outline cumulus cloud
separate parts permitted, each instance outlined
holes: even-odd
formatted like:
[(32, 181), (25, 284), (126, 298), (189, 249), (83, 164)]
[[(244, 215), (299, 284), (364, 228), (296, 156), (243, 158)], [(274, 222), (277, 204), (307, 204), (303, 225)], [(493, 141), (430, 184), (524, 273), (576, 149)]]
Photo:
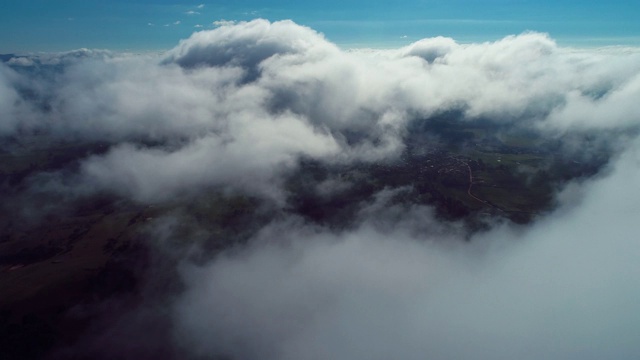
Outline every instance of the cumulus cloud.
[(88, 159), (83, 164), (82, 171), (87, 181), (104, 188), (111, 188), (126, 196), (146, 202), (163, 201), (185, 191), (198, 191), (204, 188), (231, 184), (235, 187), (270, 197), (277, 197), (279, 193), (276, 174), (286, 168), (294, 166), (297, 156), (319, 157), (334, 153), (339, 149), (332, 136), (314, 133), (312, 128), (293, 116), (282, 116), (271, 119), (255, 120), (255, 114), (247, 113), (235, 118), (227, 134), (228, 138), (217, 136), (208, 136), (197, 140), (175, 151), (143, 149), (125, 145), (117, 147), (104, 156)]
[(460, 47), (452, 38), (438, 37), (425, 39), (416, 42), (404, 49), (405, 56), (417, 56), (422, 58), (432, 64), (436, 59), (441, 58), (456, 49)]
[[(549, 117), (549, 126), (563, 129), (569, 127), (573, 127), (593, 129), (637, 128), (638, 124), (637, 120), (640, 116), (640, 111), (632, 99), (640, 97), (640, 76), (635, 75), (616, 88), (602, 94), (584, 93), (576, 90), (569, 93), (566, 98), (566, 103), (561, 107), (555, 108)], [(599, 98), (594, 100), (594, 96)]]
[[(249, 157), (279, 159), (265, 163), (248, 161), (262, 170), (242, 166), (236, 176), (258, 173), (266, 176), (265, 168), (289, 168), (297, 156), (311, 156), (327, 161), (378, 161), (397, 157), (404, 148), (403, 138), (410, 121), (453, 109), (461, 110), (466, 121), (480, 118), (557, 133), (636, 125), (637, 109), (633, 106), (638, 94), (638, 52), (578, 51), (560, 48), (545, 34), (528, 33), (489, 43), (461, 45), (448, 38), (424, 39), (399, 50), (343, 51), (313, 30), (288, 21), (255, 20), (241, 23), (223, 22), (214, 30), (197, 32), (161, 57), (153, 55), (136, 56), (83, 49), (68, 53), (24, 58), (38, 66), (62, 66), (61, 74), (43, 79), (15, 73), (7, 67), (2, 73), (4, 132), (13, 132), (26, 122), (57, 137), (110, 141), (115, 147), (103, 157), (85, 158), (82, 169), (91, 174), (83, 177), (122, 194), (149, 194), (135, 197), (147, 199), (154, 194), (186, 191), (186, 187), (228, 181), (228, 176), (214, 176), (215, 160), (188, 172), (193, 180), (173, 183), (153, 172), (146, 174), (131, 161), (118, 165), (117, 155), (129, 154), (143, 161), (153, 158), (159, 168), (188, 159), (196, 148), (213, 150), (223, 159), (228, 149), (239, 145)], [(31, 102), (20, 97), (15, 80), (9, 81), (8, 74), (30, 85), (47, 112), (32, 116), (18, 116)], [(260, 142), (280, 142), (288, 136), (297, 137), (297, 146), (268, 146), (277, 153), (266, 153), (255, 139), (278, 130), (280, 136), (261, 137)], [(130, 191), (123, 192), (124, 183), (96, 177), (117, 169), (129, 173)], [(307, 151), (306, 144), (325, 144), (323, 151)], [(160, 146), (150, 150), (140, 142), (159, 141)], [(155, 190), (144, 191), (145, 184)], [(288, 126), (280, 126), (285, 118)]]
[(173, 62), (188, 68), (199, 66), (238, 66), (252, 70), (256, 68), (263, 60), (278, 54), (310, 52), (318, 48), (333, 47), (318, 34), (310, 29), (299, 26), (290, 21), (271, 23), (265, 20), (255, 20), (251, 22), (244, 22), (236, 26), (224, 22), (216, 31), (195, 33), (189, 39), (181, 41), (180, 45), (169, 52), (166, 62)]
[(34, 61), (31, 59), (27, 57), (12, 57), (7, 63), (8, 65), (13, 66), (31, 66), (35, 65)]
[[(270, 168), (290, 168), (298, 156), (310, 156), (327, 162), (382, 161), (397, 158), (404, 148), (404, 140), (409, 122), (451, 110), (462, 111), (462, 120), (487, 119), (503, 124), (535, 128), (554, 136), (571, 131), (589, 131), (596, 128), (635, 128), (638, 113), (634, 103), (638, 93), (639, 53), (632, 51), (579, 51), (561, 48), (545, 34), (528, 33), (482, 44), (459, 44), (448, 38), (425, 39), (398, 50), (343, 51), (313, 30), (288, 21), (272, 22), (260, 19), (248, 22), (220, 22), (215, 30), (197, 32), (164, 55), (130, 55), (83, 49), (67, 53), (26, 57), (44, 77), (3, 67), (3, 130), (7, 135), (28, 124), (30, 129), (44, 131), (55, 137), (106, 141), (114, 146), (108, 153), (82, 160), (82, 178), (121, 194), (147, 199), (158, 194), (182, 193), (189, 187), (227, 182), (229, 172), (249, 179), (257, 172), (259, 179), (278, 177)], [(171, 181), (154, 171), (146, 173), (132, 161), (121, 160), (126, 153), (143, 162), (152, 159), (157, 168), (174, 168), (173, 164), (185, 162), (200, 151), (216, 152), (204, 166), (190, 166), (188, 181)], [(236, 145), (247, 156), (275, 161), (242, 161), (248, 166), (232, 167), (239, 171), (217, 171), (216, 160), (236, 152)], [(112, 182), (109, 172), (130, 174)], [(29, 89), (30, 99), (21, 95), (19, 82)], [(24, 111), (43, 108), (34, 115)], [(203, 161), (206, 154), (195, 156)], [(128, 186), (136, 191), (122, 191)], [(7, 64), (18, 70), (18, 64)]]

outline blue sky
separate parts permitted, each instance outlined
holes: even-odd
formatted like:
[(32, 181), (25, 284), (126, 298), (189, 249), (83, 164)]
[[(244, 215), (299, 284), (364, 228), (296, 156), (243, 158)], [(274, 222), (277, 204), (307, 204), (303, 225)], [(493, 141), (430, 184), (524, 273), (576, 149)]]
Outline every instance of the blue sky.
[(274, 20), (290, 19), (324, 33), (332, 41), (344, 46), (366, 46), (381, 47), (402, 45), (421, 38), (441, 35), (450, 36), (461, 42), (494, 40), (508, 35), (530, 30), (549, 33), (562, 44), (587, 47), (609, 45), (640, 45), (640, 22), (636, 19), (640, 11), (640, 1), (621, 0), (608, 2), (587, 0), (582, 1), (566, 0), (551, 1), (503, 0), (414, 0), (398, 2), (378, 1), (339, 1), (333, 0), (310, 2), (287, 0), (258, 1), (254, 0), (214, 1), (140, 0), (1, 0), (0, 5), (0, 52), (64, 51), (83, 47), (138, 51), (170, 49), (181, 39), (200, 29), (211, 28), (214, 20), (247, 20), (258, 17)]

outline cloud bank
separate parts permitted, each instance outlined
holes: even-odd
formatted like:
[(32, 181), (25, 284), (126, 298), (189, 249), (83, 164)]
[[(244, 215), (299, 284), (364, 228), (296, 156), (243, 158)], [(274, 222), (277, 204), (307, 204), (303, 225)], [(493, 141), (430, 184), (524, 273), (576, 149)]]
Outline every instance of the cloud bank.
[[(263, 19), (235, 24), (226, 23), (214, 30), (198, 32), (162, 56), (138, 56), (86, 50), (38, 59), (32, 67), (2, 65), (2, 133), (9, 137), (21, 131), (44, 132), (59, 138), (109, 142), (112, 146), (106, 154), (85, 159), (81, 171), (87, 182), (121, 193), (128, 192), (141, 201), (149, 201), (160, 194), (172, 194), (205, 183), (230, 183), (256, 174), (262, 184), (301, 155), (331, 162), (382, 161), (399, 157), (409, 121), (452, 110), (461, 111), (465, 120), (488, 119), (511, 126), (537, 128), (553, 136), (575, 131), (630, 130), (637, 128), (640, 54), (634, 51), (582, 51), (560, 48), (544, 34), (528, 33), (489, 43), (463, 45), (446, 38), (425, 39), (399, 50), (369, 51), (343, 51), (312, 30), (289, 21), (271, 23)], [(191, 180), (183, 182), (147, 169), (171, 169), (175, 163), (182, 163)], [(248, 156), (239, 168), (224, 161), (240, 156)], [(155, 166), (141, 166), (133, 159), (148, 161)], [(150, 185), (148, 191), (139, 187), (141, 183)]]
[[(182, 271), (189, 289), (175, 306), (176, 338), (194, 356), (217, 354), (239, 359), (385, 359), (389, 358), (418, 359), (513, 359), (597, 359), (601, 358), (634, 359), (640, 352), (636, 339), (640, 334), (638, 304), (640, 300), (638, 224), (640, 197), (628, 192), (640, 181), (639, 153), (637, 149), (626, 154), (614, 164), (615, 171), (608, 177), (588, 184), (578, 207), (567, 206), (523, 232), (508, 228), (497, 228), (463, 243), (455, 232), (434, 234), (429, 231), (411, 234), (411, 223), (396, 223), (392, 231), (379, 231), (372, 224), (389, 214), (372, 215), (359, 229), (339, 234), (290, 223), (265, 229), (252, 246), (238, 254), (223, 255), (205, 267), (188, 266)], [(430, 217), (423, 213), (418, 219), (428, 222)]]
[[(527, 129), (560, 141), (584, 136), (592, 142), (573, 142), (563, 147), (578, 154), (594, 152), (588, 144), (602, 142), (614, 149), (608, 167), (595, 178), (567, 185), (558, 196), (559, 208), (528, 227), (498, 225), (469, 237), (458, 224), (440, 221), (428, 207), (396, 207), (383, 193), (359, 210), (355, 227), (337, 230), (306, 222), (293, 213), (274, 219), (243, 246), (223, 253), (205, 264), (184, 260), (180, 272), (186, 288), (171, 308), (172, 335), (181, 357), (229, 356), (235, 359), (427, 359), (602, 359), (636, 359), (640, 354), (640, 308), (638, 223), (640, 170), (639, 143), (640, 53), (637, 49), (562, 49), (547, 34), (527, 33), (481, 44), (460, 44), (449, 38), (430, 38), (396, 50), (342, 50), (313, 30), (288, 21), (272, 22), (260, 19), (248, 22), (220, 22), (215, 30), (197, 32), (166, 53), (157, 55), (117, 54), (86, 50), (59, 55), (25, 57), (0, 64), (0, 129), (5, 151), (17, 151), (12, 142), (33, 142), (42, 147), (61, 142), (100, 144), (102, 150), (80, 154), (67, 166), (30, 175), (27, 185), (82, 196), (105, 193), (144, 204), (168, 202), (183, 197), (196, 198), (201, 191), (216, 188), (248, 193), (287, 209), (285, 178), (305, 158), (324, 164), (392, 163), (400, 160), (412, 122), (452, 111), (461, 114), (455, 121), (490, 121), (501, 130)], [(350, 187), (335, 176), (327, 185), (348, 192)]]

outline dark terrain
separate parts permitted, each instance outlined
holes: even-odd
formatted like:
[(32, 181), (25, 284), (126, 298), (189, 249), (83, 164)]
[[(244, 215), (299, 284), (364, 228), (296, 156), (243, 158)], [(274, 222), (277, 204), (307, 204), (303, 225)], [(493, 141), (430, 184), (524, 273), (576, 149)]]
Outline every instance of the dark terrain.
[[(498, 125), (483, 121), (463, 122), (454, 113), (436, 117), (413, 122), (406, 139), (407, 147), (400, 158), (389, 162), (344, 165), (300, 158), (298, 169), (288, 175), (285, 184), (287, 198), (285, 207), (278, 207), (255, 196), (213, 188), (204, 193), (154, 204), (140, 204), (108, 194), (93, 194), (71, 197), (34, 186), (41, 174), (59, 171), (74, 173), (81, 158), (106, 151), (106, 145), (98, 143), (81, 144), (41, 141), (47, 135), (35, 134), (19, 138), (3, 139), (0, 157), (0, 192), (3, 198), (0, 232), (0, 349), (3, 359), (23, 359), (49, 357), (66, 358), (65, 349), (110, 321), (110, 317), (143, 306), (161, 306), (182, 287), (175, 277), (175, 263), (195, 244), (206, 250), (193, 261), (202, 261), (222, 250), (247, 240), (264, 224), (283, 214), (295, 214), (310, 222), (338, 229), (353, 227), (360, 209), (382, 190), (403, 189), (394, 196), (393, 202), (401, 206), (430, 205), (444, 221), (461, 221), (469, 233), (481, 231), (494, 221), (507, 221), (526, 225), (554, 207), (553, 194), (567, 181), (596, 174), (603, 166), (607, 158), (585, 160), (569, 156), (560, 149), (560, 141), (544, 139), (532, 131), (501, 133)], [(168, 355), (166, 345), (159, 341), (153, 346), (159, 356)], [(159, 338), (171, 336), (157, 329)], [(147, 327), (150, 321), (142, 321), (138, 326)], [(153, 323), (162, 325), (162, 319), (153, 319)]]

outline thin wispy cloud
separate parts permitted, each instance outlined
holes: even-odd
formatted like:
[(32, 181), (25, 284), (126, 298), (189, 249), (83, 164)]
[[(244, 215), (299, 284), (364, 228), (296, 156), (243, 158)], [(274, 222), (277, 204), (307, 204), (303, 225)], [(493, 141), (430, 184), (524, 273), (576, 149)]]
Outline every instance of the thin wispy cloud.
[(213, 22), (212, 21), (212, 25), (218, 27), (225, 26), (229, 26), (233, 25), (237, 23), (236, 21), (230, 20), (220, 19), (222, 20), (217, 20)]

